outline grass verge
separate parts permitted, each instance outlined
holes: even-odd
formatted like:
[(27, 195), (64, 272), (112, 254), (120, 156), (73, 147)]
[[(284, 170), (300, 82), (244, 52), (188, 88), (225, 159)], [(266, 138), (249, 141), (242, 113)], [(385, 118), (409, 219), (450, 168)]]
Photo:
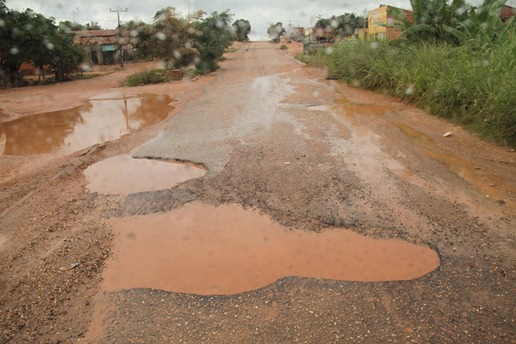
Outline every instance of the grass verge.
[(353, 44), (345, 43), (337, 44), (331, 52), (325, 51), (309, 57), (308, 63), (327, 66), (330, 77), (344, 80), (352, 85), (373, 90), (384, 90), (401, 98), (412, 102), (434, 114), (460, 124), (486, 138), (502, 144), (516, 147), (516, 72), (516, 37), (500, 45), (488, 45), (478, 48), (458, 47), (442, 44), (438, 45), (426, 44), (400, 44), (396, 45), (379, 42), (358, 42)]

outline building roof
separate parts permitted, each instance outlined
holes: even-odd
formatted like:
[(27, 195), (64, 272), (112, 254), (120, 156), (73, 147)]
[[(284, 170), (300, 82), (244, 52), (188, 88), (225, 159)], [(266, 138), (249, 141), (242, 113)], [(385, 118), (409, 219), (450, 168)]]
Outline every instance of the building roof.
[[(119, 43), (118, 28), (113, 30), (86, 30), (76, 31), (74, 41), (75, 44), (84, 45), (110, 45)], [(126, 30), (122, 30), (121, 35), (122, 39), (131, 36), (130, 31)]]

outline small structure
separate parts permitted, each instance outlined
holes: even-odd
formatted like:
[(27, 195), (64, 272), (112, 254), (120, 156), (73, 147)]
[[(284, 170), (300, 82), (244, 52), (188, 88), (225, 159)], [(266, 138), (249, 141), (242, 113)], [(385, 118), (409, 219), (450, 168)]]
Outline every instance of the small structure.
[(378, 8), (368, 12), (368, 24), (367, 35), (370, 39), (385, 40), (393, 40), (399, 37), (402, 32), (399, 28), (395, 27), (395, 24), (399, 21), (394, 13), (403, 13), (407, 19), (412, 22), (414, 21), (413, 11), (411, 11), (387, 5), (382, 5)]
[(130, 48), (127, 43), (130, 36), (130, 31), (121, 31), (119, 35), (119, 30), (83, 30), (81, 31), (76, 31), (75, 36), (74, 43), (80, 45), (89, 47), (86, 51), (88, 60), (93, 64), (100, 65), (107, 65), (119, 63), (120, 59), (126, 60), (130, 52)]
[(311, 40), (316, 42), (317, 43), (334, 43), (336, 38), (336, 34), (332, 28), (313, 28), (311, 39)]

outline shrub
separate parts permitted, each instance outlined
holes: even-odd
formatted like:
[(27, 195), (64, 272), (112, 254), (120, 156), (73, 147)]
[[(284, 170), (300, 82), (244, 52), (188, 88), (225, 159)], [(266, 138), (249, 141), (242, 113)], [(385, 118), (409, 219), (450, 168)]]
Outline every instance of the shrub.
[(126, 83), (127, 85), (132, 87), (137, 86), (149, 84), (155, 84), (167, 82), (174, 80), (180, 80), (182, 77), (182, 72), (178, 70), (156, 69), (149, 70), (145, 70), (141, 72), (133, 74), (127, 78)]
[(464, 125), (486, 138), (516, 147), (516, 79), (516, 64), (513, 59), (516, 54), (516, 37), (502, 45), (487, 45), (479, 49), (473, 49), (465, 46), (459, 47), (443, 44), (412, 44), (402, 43), (395, 45), (379, 42), (358, 42), (354, 44), (345, 43), (337, 44), (329, 57), (325, 57), (323, 53), (319, 53), (318, 61), (326, 64), (330, 77), (341, 79), (356, 86), (374, 90), (385, 90), (401, 98), (408, 100), (428, 109), (434, 114)]

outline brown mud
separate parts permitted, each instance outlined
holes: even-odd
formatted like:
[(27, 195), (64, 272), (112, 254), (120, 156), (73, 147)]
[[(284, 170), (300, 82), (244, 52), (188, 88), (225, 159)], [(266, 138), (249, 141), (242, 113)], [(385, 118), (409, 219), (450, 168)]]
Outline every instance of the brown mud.
[[(305, 67), (286, 56), (301, 46), (292, 44), (285, 53), (274, 44), (254, 42), (228, 55), (217, 72), (197, 79), (133, 88), (121, 86), (126, 76), (151, 64), (131, 64), (98, 78), (68, 83), (0, 91), (0, 120), (4, 123), (39, 113), (69, 109), (106, 95), (157, 94), (176, 99), (174, 113), (165, 120), (102, 144), (62, 155), (59, 150), (42, 155), (0, 155), (0, 341), (22, 343), (45, 342), (139, 343), (143, 342), (240, 343), (255, 342), (288, 343), (353, 342), (498, 343), (514, 342), (516, 266), (514, 199), (516, 156), (512, 150), (485, 142), (456, 126), (391, 97), (353, 88), (325, 79), (324, 71)], [(288, 276), (288, 270), (278, 272), (278, 280), (259, 289), (228, 295), (201, 295), (143, 288), (103, 291), (105, 264), (116, 260), (116, 240), (134, 240), (105, 225), (133, 219), (165, 216), (193, 208), (200, 202), (208, 209), (239, 207), (264, 221), (310, 235), (347, 231), (383, 242), (398, 240), (440, 255), (439, 268), (416, 279), (374, 282)], [(208, 168), (204, 175), (161, 190), (124, 195), (89, 193), (84, 172), (88, 167), (112, 157), (125, 155), (195, 162)], [(314, 262), (325, 255), (319, 250), (310, 254)], [(454, 157), (452, 162), (433, 152)], [(461, 172), (460, 165), (466, 166), (467, 173)]]

